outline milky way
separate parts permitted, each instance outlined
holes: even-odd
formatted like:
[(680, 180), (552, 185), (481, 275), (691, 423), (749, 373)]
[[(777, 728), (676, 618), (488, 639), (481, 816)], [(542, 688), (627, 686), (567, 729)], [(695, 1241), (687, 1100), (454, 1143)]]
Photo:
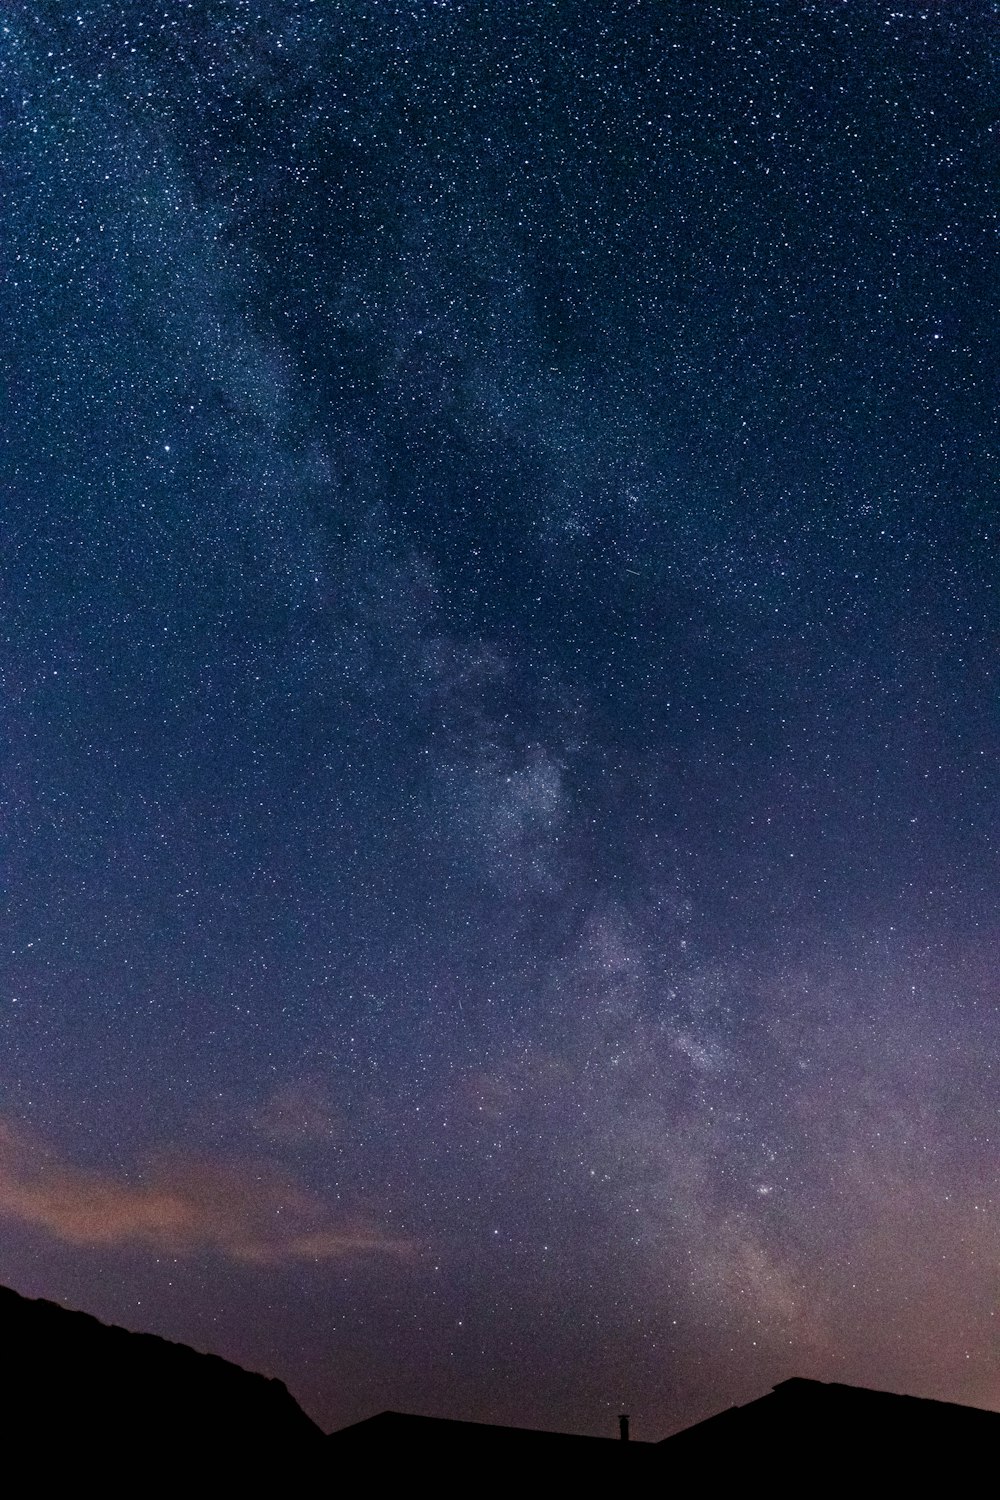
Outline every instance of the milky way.
[(3, 331), (2, 490), (2, 939), (0, 963), (0, 1281), (276, 1373), (327, 1428), (388, 1407), (609, 1434), (622, 1403), (648, 1438), (800, 1373), (998, 1407), (998, 1125), (995, 447), (995, 13), (982, 3), (545, 3), (541, 0), (15, 4), (2, 20)]

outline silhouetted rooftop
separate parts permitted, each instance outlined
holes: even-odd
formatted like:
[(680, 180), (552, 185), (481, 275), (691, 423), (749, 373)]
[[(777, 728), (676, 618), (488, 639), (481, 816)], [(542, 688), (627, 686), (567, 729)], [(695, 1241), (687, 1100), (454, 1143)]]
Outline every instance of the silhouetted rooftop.
[(921, 1484), (935, 1477), (951, 1483), (993, 1459), (1000, 1441), (1000, 1415), (983, 1409), (835, 1383), (793, 1377), (755, 1401), (723, 1411), (654, 1445), (666, 1466), (679, 1477), (697, 1474), (707, 1483), (727, 1484), (748, 1465), (768, 1471), (772, 1490), (783, 1494), (812, 1474), (814, 1484), (904, 1483), (920, 1491)]

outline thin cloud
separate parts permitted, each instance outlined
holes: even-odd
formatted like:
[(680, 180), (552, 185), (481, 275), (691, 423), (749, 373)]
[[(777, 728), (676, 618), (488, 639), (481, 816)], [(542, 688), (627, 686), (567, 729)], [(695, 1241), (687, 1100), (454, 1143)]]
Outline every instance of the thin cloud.
[(277, 1088), (267, 1099), (254, 1124), (260, 1134), (275, 1141), (286, 1142), (329, 1141), (344, 1133), (344, 1121), (334, 1107), (324, 1087), (316, 1081), (306, 1079), (288, 1083)]
[(414, 1252), (412, 1242), (381, 1229), (360, 1215), (336, 1220), (324, 1203), (272, 1167), (241, 1162), (176, 1159), (159, 1162), (134, 1180), (81, 1168), (62, 1160), (0, 1121), (0, 1216), (46, 1233), (69, 1245), (99, 1249), (141, 1247), (176, 1256), (212, 1252), (246, 1264), (271, 1265), (374, 1254), (406, 1256)]

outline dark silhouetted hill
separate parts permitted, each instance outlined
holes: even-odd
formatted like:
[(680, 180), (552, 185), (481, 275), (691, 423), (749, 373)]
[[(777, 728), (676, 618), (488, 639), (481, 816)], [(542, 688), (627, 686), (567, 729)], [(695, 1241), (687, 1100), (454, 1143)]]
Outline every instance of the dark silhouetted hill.
[(279, 1380), (252, 1373), (225, 1360), (158, 1337), (103, 1324), (91, 1316), (0, 1288), (0, 1344), (3, 1374), (0, 1419), (7, 1472), (29, 1469), (44, 1494), (46, 1479), (87, 1478), (134, 1479), (138, 1492), (210, 1475), (215, 1480), (297, 1472), (319, 1451), (323, 1436)]
[(963, 1494), (977, 1490), (981, 1476), (991, 1470), (1000, 1447), (1000, 1414), (972, 1407), (834, 1383), (792, 1377), (766, 1395), (743, 1406), (729, 1408), (655, 1445), (662, 1471), (683, 1484), (697, 1484), (705, 1494), (728, 1493), (754, 1474), (774, 1495)]
[(0, 1413), (5, 1475), (13, 1494), (61, 1493), (98, 1485), (104, 1494), (273, 1495), (350, 1490), (381, 1497), (426, 1487), (438, 1496), (606, 1496), (653, 1493), (727, 1497), (749, 1485), (773, 1498), (976, 1493), (992, 1470), (1000, 1443), (1000, 1414), (973, 1408), (815, 1380), (789, 1379), (758, 1400), (730, 1409), (657, 1443), (589, 1437), (385, 1412), (324, 1437), (280, 1382), (152, 1335), (134, 1333), (0, 1287)]

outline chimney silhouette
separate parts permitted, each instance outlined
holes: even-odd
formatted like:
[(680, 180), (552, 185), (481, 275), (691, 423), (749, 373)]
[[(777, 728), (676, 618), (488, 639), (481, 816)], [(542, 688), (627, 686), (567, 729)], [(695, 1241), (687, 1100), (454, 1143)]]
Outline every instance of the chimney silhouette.
[(629, 1416), (626, 1414), (621, 1414), (618, 1419), (619, 1424), (620, 1436), (621, 1441), (625, 1442), (629, 1442)]

